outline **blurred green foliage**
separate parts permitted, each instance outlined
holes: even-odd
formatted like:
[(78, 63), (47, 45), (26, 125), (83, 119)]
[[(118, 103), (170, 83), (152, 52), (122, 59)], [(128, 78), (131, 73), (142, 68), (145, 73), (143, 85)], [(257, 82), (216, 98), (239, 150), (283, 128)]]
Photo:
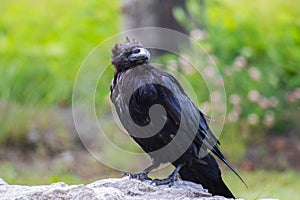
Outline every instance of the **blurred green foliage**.
[[(244, 1), (222, 0), (203, 1), (202, 5), (196, 0), (188, 0), (187, 5), (190, 15), (186, 14), (181, 8), (176, 8), (173, 13), (183, 25), (189, 29), (191, 36), (200, 43), (215, 60), (224, 80), (227, 97), (227, 124), (223, 130), (225, 141), (235, 134), (237, 138), (242, 138), (248, 142), (259, 141), (268, 133), (291, 134), (299, 134), (299, 112), (300, 90), (300, 17), (300, 1), (284, 0)], [(196, 57), (192, 59), (200, 59)]]
[(207, 27), (211, 36), (209, 40), (213, 51), (228, 65), (236, 56), (244, 56), (247, 60), (249, 65), (255, 65), (264, 71), (271, 72), (269, 76), (264, 77), (265, 82), (269, 83), (276, 87), (283, 89), (291, 89), (300, 85), (299, 75), (300, 75), (300, 21), (299, 17), (300, 13), (300, 1), (280, 0), (253, 1), (249, 2), (239, 1), (226, 0), (222, 1), (207, 1)]
[(119, 0), (105, 1), (83, 1), (79, 0), (71, 1), (45, 1), (39, 2), (32, 0), (21, 1), (17, 0), (15, 1), (2, 1), (0, 9), (1, 14), (0, 23), (0, 93), (1, 99), (8, 101), (12, 101), (23, 104), (55, 105), (69, 105), (71, 101), (73, 83), (78, 69), (85, 57), (92, 48), (113, 34), (119, 31)]
[(243, 187), (239, 181), (234, 176), (233, 178), (232, 173), (224, 173), (224, 177), (225, 181), (229, 187), (235, 195), (237, 197), (244, 199), (262, 199), (266, 198), (285, 199), (296, 199), (299, 193), (298, 189), (300, 185), (299, 178), (299, 173), (295, 171), (287, 171), (284, 173), (276, 171), (262, 171), (258, 170), (254, 172), (241, 172), (241, 176), (244, 178), (248, 185), (248, 188)]
[[(250, 2), (227, 0), (219, 0), (205, 1), (204, 8), (202, 8), (198, 0), (188, 0), (187, 5), (192, 16), (188, 19), (182, 10), (178, 9), (174, 11), (178, 19), (190, 29), (201, 26), (208, 30), (209, 36), (207, 40), (208, 49), (215, 54), (226, 64), (230, 64), (238, 56), (244, 56), (251, 65), (259, 65), (260, 67), (274, 70), (283, 76), (278, 77), (282, 87), (289, 89), (300, 85), (300, 80), (295, 77), (300, 75), (300, 68), (299, 64), (300, 60), (300, 20), (298, 16), (300, 16), (299, 1), (285, 0), (267, 0), (261, 1), (255, 0)], [(268, 81), (275, 83), (272, 78), (266, 77)], [(204, 14), (200, 12), (202, 9)]]
[[(65, 182), (69, 184), (76, 184), (85, 183), (85, 181), (76, 176), (72, 173), (70, 173), (70, 170), (57, 168), (58, 169), (52, 169), (45, 174), (45, 168), (48, 166), (35, 166), (34, 169), (30, 169), (24, 167), (21, 171), (20, 166), (16, 166), (11, 163), (7, 162), (5, 162), (0, 164), (0, 169), (3, 173), (2, 177), (7, 183), (12, 184), (18, 184), (35, 185), (43, 183), (44, 184), (50, 184), (56, 182)], [(34, 173), (32, 173), (33, 171), (34, 170)]]
[[(49, 151), (69, 148), (72, 141), (69, 131), (60, 117), (53, 114), (50, 110), (61, 112), (57, 107), (71, 106), (73, 85), (78, 69), (90, 51), (98, 44), (119, 31), (120, 5), (119, 0), (107, 1), (62, 1), (57, 0), (38, 2), (33, 0), (2, 1), (0, 8), (1, 15), (0, 22), (0, 72), (1, 76), (0, 83), (0, 145), (21, 148), (30, 148), (34, 146), (35, 150), (45, 153)], [(109, 49), (100, 49), (97, 65), (101, 66), (110, 62), (110, 56), (104, 56)], [(98, 91), (99, 95), (109, 94), (109, 86), (106, 90)], [(39, 135), (34, 145), (30, 141), (35, 134)], [(50, 137), (55, 138), (52, 142), (48, 143)]]

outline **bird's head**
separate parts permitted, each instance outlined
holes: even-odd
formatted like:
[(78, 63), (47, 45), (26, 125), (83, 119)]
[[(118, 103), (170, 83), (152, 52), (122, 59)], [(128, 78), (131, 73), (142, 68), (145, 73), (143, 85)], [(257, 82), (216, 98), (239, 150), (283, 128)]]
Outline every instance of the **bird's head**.
[(126, 42), (122, 43), (117, 43), (113, 49), (112, 50), (112, 64), (114, 65), (116, 70), (120, 72), (144, 64), (148, 63), (150, 58), (150, 54), (148, 50), (144, 48), (142, 44), (134, 40), (135, 39), (131, 40), (128, 38), (126, 38)]

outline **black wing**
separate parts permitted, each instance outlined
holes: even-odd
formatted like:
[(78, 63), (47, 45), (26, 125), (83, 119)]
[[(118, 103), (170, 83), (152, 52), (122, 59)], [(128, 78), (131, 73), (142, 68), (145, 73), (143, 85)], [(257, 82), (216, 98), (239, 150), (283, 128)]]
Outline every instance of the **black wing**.
[[(167, 116), (161, 116), (167, 120), (164, 127), (169, 134), (177, 131), (179, 126), (185, 132), (187, 137), (197, 145), (200, 150), (200, 147), (213, 152), (218, 157), (243, 181), (232, 166), (228, 163), (225, 157), (220, 150), (218, 146), (219, 143), (217, 139), (210, 129), (205, 119), (204, 115), (194, 104), (186, 94), (181, 86), (175, 78), (169, 74), (159, 70), (150, 66), (141, 66), (142, 73), (138, 73), (139, 77), (124, 77), (122, 84), (127, 86), (127, 88), (133, 88), (137, 85), (142, 85), (134, 91), (133, 95), (126, 93), (129, 90), (122, 90), (123, 94), (119, 94), (119, 97), (130, 99), (130, 103), (129, 107), (123, 106), (127, 103), (122, 102), (119, 106), (123, 107), (120, 112), (126, 112), (130, 113), (130, 116), (124, 117), (123, 121), (128, 132), (133, 132), (134, 128), (128, 121), (128, 117), (132, 118), (135, 123), (141, 126), (145, 126), (150, 123), (149, 108), (155, 104), (159, 104), (164, 107)], [(168, 143), (168, 139), (164, 138), (165, 140), (162, 145)], [(152, 134), (146, 131), (144, 134)], [(149, 83), (147, 84), (141, 84), (140, 82)], [(128, 130), (128, 126), (133, 129)], [(159, 148), (160, 144), (156, 147)]]
[[(205, 116), (194, 104), (190, 99), (185, 93), (180, 85), (175, 78), (168, 74), (164, 77), (166, 84), (175, 87), (173, 91), (178, 92), (178, 97), (182, 99), (182, 104), (186, 110), (190, 115), (186, 115), (186, 119), (184, 121), (188, 123), (183, 123), (183, 127), (186, 131), (190, 137), (195, 137), (194, 142), (199, 145), (200, 148), (203, 145), (212, 152), (230, 168), (238, 177), (244, 184), (247, 187), (246, 183), (244, 181), (234, 168), (231, 166), (221, 151), (218, 146), (219, 142), (215, 136), (210, 129), (206, 121)], [(172, 101), (164, 101), (163, 105), (174, 121), (175, 123), (179, 123), (178, 121), (180, 114), (180, 109), (177, 104), (172, 103)], [(192, 124), (198, 122), (198, 127), (197, 132), (194, 132), (188, 128), (194, 125)]]

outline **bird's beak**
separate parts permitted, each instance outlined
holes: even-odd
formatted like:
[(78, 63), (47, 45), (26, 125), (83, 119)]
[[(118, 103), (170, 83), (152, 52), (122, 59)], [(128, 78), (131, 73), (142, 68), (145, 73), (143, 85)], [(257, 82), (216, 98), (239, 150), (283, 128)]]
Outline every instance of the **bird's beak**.
[(129, 60), (132, 62), (142, 62), (146, 61), (150, 59), (150, 54), (148, 50), (144, 48), (140, 47), (140, 48), (135, 49), (135, 52), (138, 52), (136, 53), (134, 53), (129, 56)]

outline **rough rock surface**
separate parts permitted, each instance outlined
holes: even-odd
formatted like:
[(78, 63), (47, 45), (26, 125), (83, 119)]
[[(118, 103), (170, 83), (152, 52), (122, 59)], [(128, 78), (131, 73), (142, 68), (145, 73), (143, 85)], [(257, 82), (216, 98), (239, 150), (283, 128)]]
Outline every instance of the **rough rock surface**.
[(157, 186), (151, 185), (149, 181), (139, 181), (125, 177), (123, 178), (113, 178), (101, 180), (95, 182), (87, 185), (68, 185), (64, 183), (54, 183), (50, 185), (34, 186), (10, 185), (8, 184), (0, 178), (0, 199), (33, 200), (37, 199), (42, 200), (62, 199), (60, 200), (87, 199), (95, 200), (106, 199), (122, 199), (135, 200), (154, 199), (183, 200), (194, 199), (201, 200), (199, 199), (208, 200), (223, 200), (227, 198), (217, 196), (213, 196), (204, 189), (203, 189), (201, 185), (186, 181), (178, 181), (171, 187), (165, 185)]

